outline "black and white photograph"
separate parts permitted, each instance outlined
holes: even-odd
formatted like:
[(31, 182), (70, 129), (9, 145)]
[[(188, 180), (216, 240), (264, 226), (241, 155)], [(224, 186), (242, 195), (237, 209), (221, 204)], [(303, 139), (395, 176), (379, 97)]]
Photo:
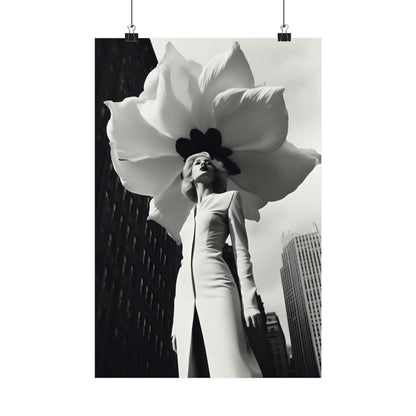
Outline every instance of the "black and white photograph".
[(96, 39), (96, 377), (249, 377), (320, 377), (321, 357), (321, 323), (320, 108), (320, 39), (295, 39), (290, 46), (277, 44), (275, 39), (224, 39), (141, 39), (137, 42), (127, 42), (123, 39)]
[(0, 234), (1, 248), (0, 329), (1, 415), (202, 415), (384, 416), (415, 414), (414, 387), (416, 338), (414, 328), (414, 239), (416, 228), (414, 188), (416, 65), (413, 52), (414, 18), (410, 2), (269, 0), (244, 3), (233, 0), (191, 1), (98, 0), (63, 2), (23, 0), (1, 4), (2, 64), (0, 68), (2, 153)]

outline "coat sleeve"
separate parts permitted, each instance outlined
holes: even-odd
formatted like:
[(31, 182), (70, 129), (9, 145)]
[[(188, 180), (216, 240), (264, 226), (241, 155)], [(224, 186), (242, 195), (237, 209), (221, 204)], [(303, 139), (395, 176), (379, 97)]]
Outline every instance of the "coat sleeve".
[(243, 309), (252, 308), (258, 308), (256, 297), (256, 289), (252, 269), (252, 265), (248, 248), (248, 242), (243, 211), (241, 197), (237, 190), (232, 196), (228, 211), (228, 217), (230, 234), (235, 258), (240, 285), (243, 307)]

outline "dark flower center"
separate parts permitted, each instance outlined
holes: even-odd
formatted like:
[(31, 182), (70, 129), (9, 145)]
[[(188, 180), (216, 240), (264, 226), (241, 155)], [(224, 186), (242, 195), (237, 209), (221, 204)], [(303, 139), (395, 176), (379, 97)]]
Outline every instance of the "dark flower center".
[(222, 162), (229, 175), (238, 175), (241, 171), (237, 165), (228, 158), (233, 153), (231, 149), (225, 147), (221, 147), (222, 139), (220, 131), (214, 128), (211, 128), (207, 130), (205, 134), (197, 129), (192, 129), (190, 132), (190, 139), (186, 138), (179, 138), (176, 142), (176, 150), (179, 155), (183, 157), (184, 161), (190, 156), (197, 153), (204, 152), (204, 151), (209, 153), (211, 158), (219, 160)]

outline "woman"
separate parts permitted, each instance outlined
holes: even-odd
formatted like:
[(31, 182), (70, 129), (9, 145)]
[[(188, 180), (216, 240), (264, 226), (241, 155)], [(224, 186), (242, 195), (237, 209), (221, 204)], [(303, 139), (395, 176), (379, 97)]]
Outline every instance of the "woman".
[[(194, 206), (180, 231), (183, 247), (183, 259), (177, 278), (172, 337), (172, 345), (178, 356), (179, 377), (262, 377), (260, 369), (246, 338), (243, 326), (242, 311), (247, 326), (257, 327), (261, 325), (261, 319), (255, 295), (256, 289), (253, 277), (240, 195), (237, 191), (226, 191), (227, 174), (221, 162), (211, 159), (207, 152), (202, 152), (187, 157), (182, 173), (182, 193), (193, 202)], [(230, 270), (222, 256), (222, 249), (229, 234), (231, 238), (238, 272), (242, 301), (241, 305), (237, 287)]]

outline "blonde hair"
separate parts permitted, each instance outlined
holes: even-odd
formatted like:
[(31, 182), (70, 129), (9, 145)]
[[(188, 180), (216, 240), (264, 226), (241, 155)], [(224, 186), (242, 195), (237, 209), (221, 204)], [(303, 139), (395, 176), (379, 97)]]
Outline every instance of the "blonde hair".
[(201, 152), (189, 156), (186, 160), (181, 176), (182, 180), (181, 187), (182, 194), (193, 202), (197, 202), (197, 196), (196, 189), (193, 183), (192, 178), (192, 170), (193, 164), (196, 158), (204, 156), (209, 158), (214, 168), (214, 178), (212, 186), (215, 193), (222, 193), (226, 191), (228, 174), (222, 162), (216, 159), (211, 159), (211, 158), (208, 152)]

